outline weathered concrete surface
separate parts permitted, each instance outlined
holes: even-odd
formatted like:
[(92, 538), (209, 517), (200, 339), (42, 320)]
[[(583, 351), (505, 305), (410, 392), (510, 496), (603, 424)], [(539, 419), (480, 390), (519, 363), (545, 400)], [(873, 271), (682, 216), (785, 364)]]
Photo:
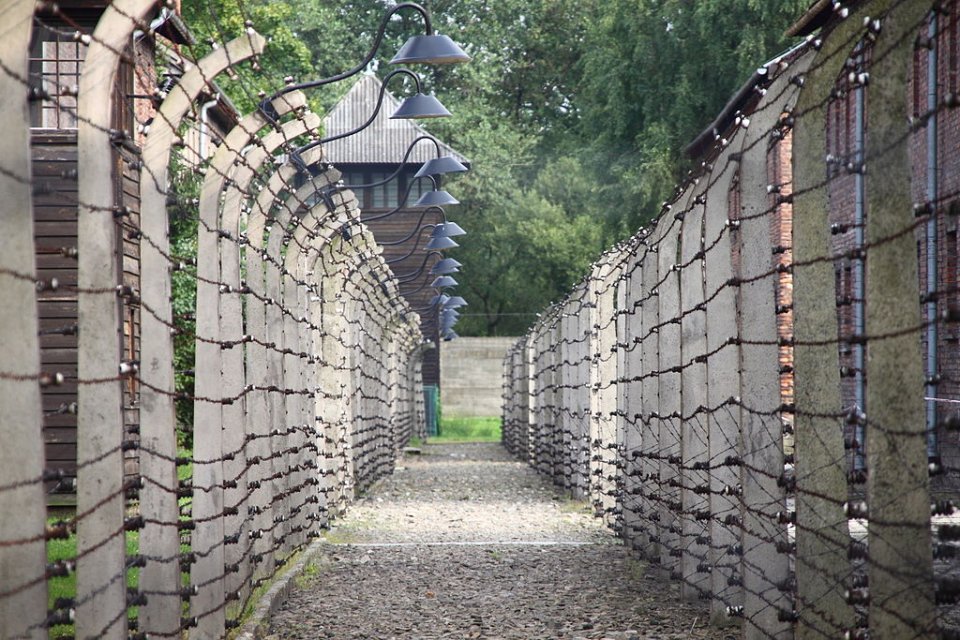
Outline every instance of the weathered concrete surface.
[(472, 337), (462, 337), (450, 342), (444, 342), (441, 347), (441, 402), (444, 416), (501, 416), (503, 373), (503, 360), (509, 348), (517, 341), (517, 337), (480, 338)]
[(590, 514), (588, 504), (564, 499), (528, 466), (512, 460), (498, 444), (426, 445), (421, 456), (408, 456), (393, 474), (353, 507), (327, 537), (327, 542), (298, 580), (299, 586), (273, 618), (269, 638), (369, 638), (388, 639), (467, 638), (510, 639), (565, 638), (669, 639), (678, 638), (725, 639), (725, 632), (705, 627), (709, 613), (704, 603), (680, 604), (678, 584), (660, 579), (614, 538)]

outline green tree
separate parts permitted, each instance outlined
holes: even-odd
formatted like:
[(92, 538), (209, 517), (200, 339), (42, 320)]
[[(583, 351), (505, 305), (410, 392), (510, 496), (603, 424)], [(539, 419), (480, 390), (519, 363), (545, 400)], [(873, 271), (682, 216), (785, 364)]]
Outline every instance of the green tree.
[(645, 0), (612, 0), (593, 4), (583, 51), (579, 97), (581, 138), (589, 141), (597, 165), (612, 168), (597, 178), (624, 198), (610, 203), (623, 208), (626, 226), (634, 228), (652, 216), (688, 167), (680, 152), (705, 127), (756, 68), (792, 44), (782, 34), (810, 3), (806, 0)]
[[(463, 0), (424, 0), (433, 15), (435, 29), (459, 41), (474, 58), (472, 64), (418, 69), (427, 90), (435, 92), (455, 116), (428, 124), (429, 130), (472, 160), (472, 172), (453, 181), (451, 189), (464, 204), (448, 213), (471, 232), (453, 255), (464, 264), (460, 290), (471, 303), (460, 326), (466, 335), (521, 332), (546, 304), (561, 297), (606, 245), (631, 233), (655, 216), (688, 166), (681, 151), (714, 117), (755, 68), (790, 45), (782, 33), (806, 8), (810, 0)], [(274, 92), (288, 74), (299, 80), (329, 76), (354, 67), (370, 49), (384, 13), (394, 3), (383, 0), (254, 0), (242, 5), (234, 2), (185, 0), (184, 14), (199, 36), (222, 41), (240, 33), (249, 19), (270, 41), (259, 72), (247, 72), (223, 86), (245, 113), (255, 106), (257, 91)], [(409, 35), (422, 31), (420, 17), (406, 11), (390, 22), (373, 68), (383, 77), (391, 68), (386, 62)], [(350, 86), (348, 81), (310, 94), (313, 108), (323, 113)]]

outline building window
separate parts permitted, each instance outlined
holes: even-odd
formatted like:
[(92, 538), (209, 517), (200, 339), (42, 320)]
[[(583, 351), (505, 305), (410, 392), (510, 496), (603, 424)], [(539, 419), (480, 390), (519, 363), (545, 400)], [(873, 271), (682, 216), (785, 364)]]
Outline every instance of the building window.
[(35, 26), (30, 51), (30, 77), (32, 86), (40, 89), (50, 98), (33, 102), (31, 110), (31, 126), (36, 128), (68, 130), (77, 128), (77, 95), (80, 76), (87, 47), (73, 38), (77, 30), (40, 23)]
[[(393, 180), (370, 188), (369, 201), (369, 207), (375, 209), (391, 208), (397, 206), (397, 182)], [(378, 183), (384, 181), (390, 176), (390, 172), (371, 172), (369, 183)]]
[(410, 190), (404, 202), (405, 207), (410, 208), (420, 197), (424, 193), (432, 189), (432, 185), (429, 179), (425, 178), (416, 179), (413, 171), (402, 173), (384, 184), (362, 188), (361, 185), (367, 185), (383, 181), (392, 175), (394, 171), (355, 170), (343, 171), (341, 179), (348, 188), (352, 188), (356, 195), (361, 209), (392, 209), (399, 206), (408, 186)]

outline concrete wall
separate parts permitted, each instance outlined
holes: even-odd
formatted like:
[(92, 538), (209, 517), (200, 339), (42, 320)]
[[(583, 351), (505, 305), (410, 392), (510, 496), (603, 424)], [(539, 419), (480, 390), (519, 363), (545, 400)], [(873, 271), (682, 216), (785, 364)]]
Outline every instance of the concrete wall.
[(503, 371), (503, 360), (508, 349), (518, 339), (514, 337), (482, 338), (461, 337), (450, 342), (443, 342), (440, 349), (441, 359), (441, 400), (443, 414), (449, 416), (499, 416), (501, 412)]

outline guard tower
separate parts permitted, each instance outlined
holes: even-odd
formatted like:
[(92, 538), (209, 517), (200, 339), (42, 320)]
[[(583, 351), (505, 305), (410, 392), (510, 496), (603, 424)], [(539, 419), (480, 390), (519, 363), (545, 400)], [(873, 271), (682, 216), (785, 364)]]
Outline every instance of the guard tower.
[[(439, 211), (412, 208), (421, 194), (434, 188), (429, 178), (416, 178), (415, 174), (426, 161), (436, 157), (436, 147), (427, 141), (410, 146), (416, 139), (430, 134), (414, 120), (389, 119), (401, 102), (388, 92), (384, 92), (382, 106), (374, 122), (362, 132), (325, 144), (325, 159), (341, 171), (343, 183), (352, 187), (359, 201), (362, 222), (369, 227), (383, 248), (383, 255), (402, 284), (400, 290), (414, 309), (426, 308), (436, 292), (429, 286), (434, 279), (429, 270), (441, 257), (439, 253), (426, 250), (433, 224), (444, 221)], [(353, 131), (363, 125), (375, 111), (382, 87), (381, 81), (375, 75), (363, 75), (331, 110), (325, 120), (325, 137)], [(439, 361), (440, 338), (436, 313), (423, 309), (420, 313), (423, 336), (438, 346), (424, 353), (422, 374), (429, 401), (430, 386), (436, 392), (440, 380)], [(439, 140), (442, 155), (451, 155), (467, 166), (470, 161)], [(407, 161), (394, 179), (381, 185), (365, 188), (357, 187), (382, 181), (398, 171), (409, 149)], [(395, 213), (384, 215), (395, 209)]]

